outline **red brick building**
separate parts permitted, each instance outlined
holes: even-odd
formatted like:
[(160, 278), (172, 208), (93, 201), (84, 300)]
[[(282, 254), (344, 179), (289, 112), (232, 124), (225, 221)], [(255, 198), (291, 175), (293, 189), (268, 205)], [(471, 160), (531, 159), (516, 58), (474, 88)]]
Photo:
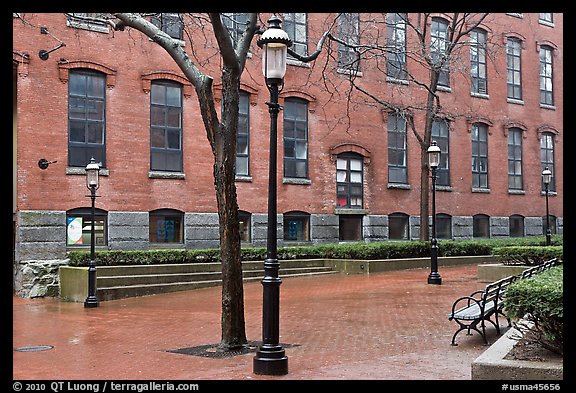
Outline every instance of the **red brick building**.
[[(15, 14), (13, 20), (13, 111), (15, 272), (18, 291), (27, 294), (31, 262), (64, 260), (68, 250), (89, 245), (89, 209), (84, 169), (92, 155), (101, 165), (97, 204), (97, 247), (112, 249), (195, 248), (218, 247), (218, 222), (212, 174), (212, 154), (205, 133), (194, 88), (162, 48), (135, 30), (115, 31), (97, 14)], [(352, 73), (356, 84), (398, 105), (423, 102), (426, 91), (407, 76), (426, 82), (427, 71), (409, 55), (416, 36), (404, 21), (416, 20), (416, 15), (346, 14), (335, 24), (336, 14), (280, 14), (299, 54), (311, 53), (327, 26), (355, 33), (357, 42), (367, 44), (378, 39), (406, 48), (404, 55), (388, 56), (380, 67), (361, 57), (354, 70), (342, 66), (352, 55), (332, 41), (313, 64), (290, 59), (280, 98), (278, 189), (279, 237), (282, 244), (411, 239), (419, 238), (420, 147), (403, 117), (394, 115), (349, 86)], [(491, 14), (464, 41), (442, 77), (438, 93), (443, 108), (433, 128), (433, 137), (443, 149), (436, 196), (439, 238), (507, 237), (542, 234), (545, 229), (545, 195), (541, 172), (547, 166), (553, 171), (549, 202), (553, 232), (563, 232), (563, 14), (539, 13), (511, 14)], [(265, 245), (268, 172), (269, 95), (261, 73), (261, 51), (254, 42), (242, 77), (236, 182), (244, 245)], [(152, 19), (182, 44), (208, 74), (217, 79), (220, 65), (215, 39), (186, 16), (163, 14)], [(450, 22), (451, 14), (433, 14), (428, 23), (429, 40), (443, 41)], [(224, 21), (234, 35), (242, 22), (242, 14), (229, 14)], [(415, 128), (423, 129), (424, 115), (415, 111)], [(190, 28), (192, 43), (178, 23)], [(45, 170), (38, 166), (41, 158), (50, 162)], [(215, 78), (215, 97), (219, 97), (219, 81)], [(39, 55), (40, 50), (50, 51), (46, 60)]]

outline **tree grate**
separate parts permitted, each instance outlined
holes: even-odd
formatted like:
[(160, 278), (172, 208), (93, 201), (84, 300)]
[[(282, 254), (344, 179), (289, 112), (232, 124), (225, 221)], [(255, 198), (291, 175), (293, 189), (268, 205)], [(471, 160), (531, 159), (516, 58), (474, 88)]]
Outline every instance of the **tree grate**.
[(20, 347), (15, 349), (15, 351), (20, 352), (32, 352), (49, 350), (54, 348), (53, 346), (49, 345), (39, 345), (37, 346), (26, 346)]
[[(255, 353), (261, 343), (258, 341), (248, 341), (247, 346), (241, 348), (229, 350), (224, 350), (219, 348), (219, 344), (211, 344), (175, 349), (165, 350), (167, 352), (211, 358), (225, 358), (248, 354), (249, 353)], [(279, 343), (284, 348), (288, 348), (298, 346), (298, 344), (291, 344)]]

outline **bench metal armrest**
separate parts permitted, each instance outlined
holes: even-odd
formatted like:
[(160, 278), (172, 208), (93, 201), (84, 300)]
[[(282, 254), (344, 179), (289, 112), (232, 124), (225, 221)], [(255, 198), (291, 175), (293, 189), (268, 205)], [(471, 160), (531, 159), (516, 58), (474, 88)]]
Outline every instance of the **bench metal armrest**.
[[(449, 316), (449, 320), (453, 319), (456, 311), (466, 308), (471, 306), (472, 303), (476, 303), (476, 304), (479, 308), (479, 309), (482, 313), (484, 309), (484, 302), (480, 299), (475, 298), (472, 296), (464, 296), (459, 298), (453, 303), (453, 304), (451, 312)], [(459, 306), (460, 303), (465, 301), (465, 306)]]

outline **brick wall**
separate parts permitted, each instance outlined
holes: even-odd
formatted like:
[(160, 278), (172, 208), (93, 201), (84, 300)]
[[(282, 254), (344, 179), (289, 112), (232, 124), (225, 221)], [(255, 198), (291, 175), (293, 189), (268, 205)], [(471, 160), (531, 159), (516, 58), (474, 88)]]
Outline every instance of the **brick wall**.
[[(154, 42), (134, 31), (102, 33), (67, 27), (65, 14), (24, 14), (34, 25), (25, 25), (14, 18), (13, 46), (16, 52), (29, 54), (28, 64), (18, 63), (17, 90), (17, 210), (60, 211), (89, 206), (83, 175), (71, 174), (67, 167), (67, 83), (62, 78), (64, 64), (75, 61), (86, 61), (106, 67), (111, 74), (106, 92), (106, 151), (108, 176), (103, 176), (97, 206), (107, 211), (147, 212), (159, 208), (171, 208), (193, 213), (215, 213), (216, 209), (212, 172), (212, 156), (199, 113), (197, 98), (192, 88), (183, 101), (183, 123), (184, 179), (149, 178), (150, 135), (149, 118), (150, 97), (143, 76), (155, 71), (181, 75), (174, 62)], [(499, 45), (494, 52), (494, 62), (488, 62), (488, 98), (471, 97), (468, 78), (456, 69), (451, 72), (451, 92), (438, 92), (442, 100), (445, 113), (457, 115), (450, 125), (451, 189), (437, 194), (437, 212), (460, 216), (470, 216), (479, 213), (495, 216), (521, 215), (538, 217), (544, 214), (544, 198), (541, 193), (538, 127), (551, 127), (559, 132), (555, 142), (557, 193), (550, 198), (550, 213), (563, 217), (563, 16), (555, 13), (554, 27), (538, 24), (538, 14), (524, 14), (522, 19), (497, 13), (485, 21), (490, 40)], [(308, 66), (289, 65), (281, 100), (296, 96), (309, 100), (309, 184), (286, 184), (282, 177), (282, 116), (279, 120), (278, 213), (297, 210), (315, 214), (335, 214), (335, 162), (330, 153), (332, 148), (341, 144), (356, 144), (367, 150), (370, 156), (364, 171), (364, 207), (369, 214), (383, 216), (395, 212), (419, 215), (419, 147), (410, 130), (408, 140), (410, 189), (389, 189), (387, 183), (387, 115), (355, 92), (351, 97), (349, 118), (346, 111), (349, 90), (348, 75), (335, 72), (335, 61), (322, 54), (315, 63)], [(243, 88), (250, 93), (250, 143), (251, 181), (237, 182), (239, 208), (255, 214), (266, 212), (269, 116), (265, 102), (270, 99), (260, 71), (260, 49), (254, 44), (243, 77)], [(492, 125), (489, 129), (489, 193), (471, 193), (470, 146), (470, 123), (464, 115), (488, 119)], [(524, 195), (508, 194), (506, 125), (510, 122), (520, 122), (526, 126), (523, 142)], [(507, 103), (506, 96), (505, 31), (525, 37), (522, 58), (523, 104)], [(554, 71), (555, 109), (541, 108), (539, 102), (538, 54), (537, 43), (555, 44)], [(413, 83), (408, 85), (386, 82), (381, 72), (367, 66), (357, 81), (367, 87), (377, 87), (399, 102), (420, 99), (425, 92)], [(309, 48), (312, 49), (332, 14), (309, 14)], [(53, 38), (32, 26), (47, 26), (50, 32), (67, 44), (44, 61), (38, 58), (37, 51), (55, 46)], [(59, 161), (41, 171), (36, 164), (40, 158)], [(215, 42), (207, 42), (204, 52), (214, 54)], [(211, 71), (218, 96), (219, 75)], [(423, 127), (423, 115), (416, 115), (416, 126)], [(328, 71), (329, 86), (324, 85), (322, 73)], [(463, 49), (463, 63), (469, 62), (468, 52)], [(220, 64), (214, 59), (206, 68), (215, 68)], [(425, 72), (409, 63), (416, 74)]]

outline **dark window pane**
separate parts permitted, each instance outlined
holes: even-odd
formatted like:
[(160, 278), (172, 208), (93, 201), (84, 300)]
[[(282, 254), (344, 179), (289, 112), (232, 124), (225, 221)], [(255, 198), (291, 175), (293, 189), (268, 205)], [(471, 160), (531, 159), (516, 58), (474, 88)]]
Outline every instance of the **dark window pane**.
[(87, 142), (90, 143), (95, 143), (102, 144), (103, 142), (103, 124), (99, 122), (97, 123), (93, 122), (89, 122), (87, 125)]
[(151, 103), (154, 104), (159, 104), (164, 105), (166, 102), (166, 90), (164, 86), (160, 85), (152, 84), (151, 89)]
[(161, 148), (165, 148), (166, 146), (165, 136), (165, 132), (163, 128), (152, 128), (151, 133), (151, 147)]
[(70, 120), (69, 123), (69, 138), (70, 142), (85, 142), (85, 123), (80, 121), (76, 121)]
[(159, 106), (151, 106), (151, 111), (150, 115), (151, 125), (155, 126), (153, 125), (163, 126), (165, 125), (165, 121), (164, 108)]
[(180, 149), (180, 131), (178, 130), (167, 130), (167, 148), (172, 149)]

